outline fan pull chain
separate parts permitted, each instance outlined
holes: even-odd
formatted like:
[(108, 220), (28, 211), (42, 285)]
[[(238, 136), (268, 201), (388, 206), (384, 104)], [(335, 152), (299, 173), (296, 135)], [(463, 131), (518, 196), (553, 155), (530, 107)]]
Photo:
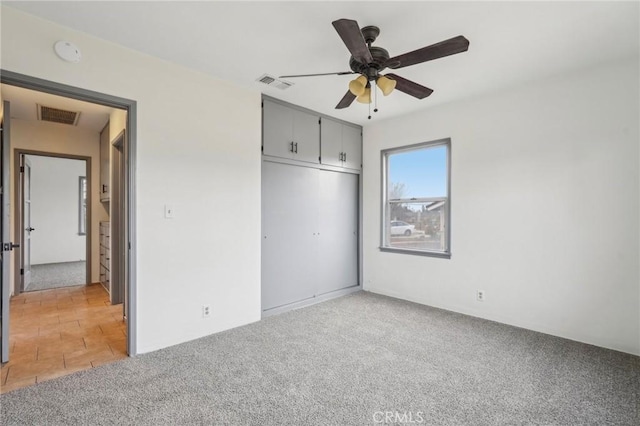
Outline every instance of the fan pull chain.
[(374, 113), (376, 113), (378, 112), (377, 103), (377, 81), (374, 85), (374, 94), (375, 102)]
[(370, 121), (371, 117), (371, 102), (369, 102), (368, 105), (369, 113), (368, 118)]

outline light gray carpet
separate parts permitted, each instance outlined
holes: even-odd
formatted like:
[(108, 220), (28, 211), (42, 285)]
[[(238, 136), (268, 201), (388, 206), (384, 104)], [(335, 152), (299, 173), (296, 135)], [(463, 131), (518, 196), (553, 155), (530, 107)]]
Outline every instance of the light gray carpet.
[(399, 418), (431, 425), (512, 425), (533, 424), (556, 425), (639, 425), (640, 358), (630, 355), (386, 297), (362, 292), (270, 318), (259, 322), (177, 346), (8, 393), (0, 398), (3, 425), (45, 424), (164, 425), (204, 424), (261, 425), (349, 425), (376, 424), (381, 412), (399, 413)]
[(68, 262), (31, 265), (31, 283), (24, 291), (32, 291), (45, 290), (54, 288), (74, 286), (87, 284), (86, 279), (86, 261), (81, 261), (77, 262)]

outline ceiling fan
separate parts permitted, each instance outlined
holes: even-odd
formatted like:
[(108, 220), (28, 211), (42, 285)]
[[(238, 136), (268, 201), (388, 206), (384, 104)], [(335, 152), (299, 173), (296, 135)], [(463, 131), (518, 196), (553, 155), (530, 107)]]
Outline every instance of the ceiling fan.
[(378, 87), (386, 97), (395, 89), (419, 99), (425, 98), (431, 94), (433, 90), (392, 73), (380, 74), (386, 68), (397, 69), (467, 51), (470, 42), (464, 37), (459, 36), (400, 55), (390, 58), (386, 49), (372, 45), (380, 33), (380, 29), (375, 26), (367, 26), (361, 29), (355, 20), (340, 19), (331, 23), (345, 44), (351, 55), (349, 62), (351, 70), (342, 72), (283, 76), (279, 78), (288, 78), (335, 75), (360, 74), (357, 78), (349, 83), (349, 89), (335, 108), (342, 109), (350, 106), (355, 99), (362, 103), (370, 104), (372, 99), (371, 92), (372, 83)]

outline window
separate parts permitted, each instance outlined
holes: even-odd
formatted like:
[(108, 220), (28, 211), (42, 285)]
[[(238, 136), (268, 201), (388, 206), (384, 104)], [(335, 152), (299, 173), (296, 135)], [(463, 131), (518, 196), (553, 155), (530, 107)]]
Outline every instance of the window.
[(87, 211), (87, 181), (86, 177), (82, 176), (79, 179), (79, 228), (78, 235), (86, 235)]
[(436, 141), (382, 151), (383, 200), (382, 229), (382, 241), (381, 250), (450, 258), (450, 151), (451, 143), (450, 139)]

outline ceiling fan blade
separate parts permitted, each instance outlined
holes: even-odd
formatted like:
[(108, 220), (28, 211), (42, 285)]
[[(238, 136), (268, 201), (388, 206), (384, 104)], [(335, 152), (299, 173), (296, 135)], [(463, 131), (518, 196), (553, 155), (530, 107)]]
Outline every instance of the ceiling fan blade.
[(279, 78), (289, 78), (308, 77), (316, 76), (337, 75), (341, 75), (356, 74), (355, 72), (349, 71), (344, 71), (346, 72), (325, 73), (308, 74), (300, 75), (289, 75), (279, 76)]
[(386, 61), (386, 66), (393, 69), (396, 69), (424, 62), (463, 52), (468, 50), (469, 42), (464, 36), (458, 36), (453, 38), (410, 52), (391, 58)]
[(364, 64), (368, 64), (373, 62), (373, 58), (366, 43), (358, 24), (356, 20), (340, 19), (332, 22), (332, 24), (338, 33), (353, 57), (358, 61)]
[(394, 74), (386, 74), (385, 76), (392, 79), (396, 81), (396, 85), (395, 89), (410, 95), (419, 99), (422, 99), (427, 97), (433, 93), (433, 90)]
[(347, 92), (341, 100), (336, 106), (335, 109), (341, 109), (349, 107), (357, 97), (354, 95), (349, 91), (347, 91)]

